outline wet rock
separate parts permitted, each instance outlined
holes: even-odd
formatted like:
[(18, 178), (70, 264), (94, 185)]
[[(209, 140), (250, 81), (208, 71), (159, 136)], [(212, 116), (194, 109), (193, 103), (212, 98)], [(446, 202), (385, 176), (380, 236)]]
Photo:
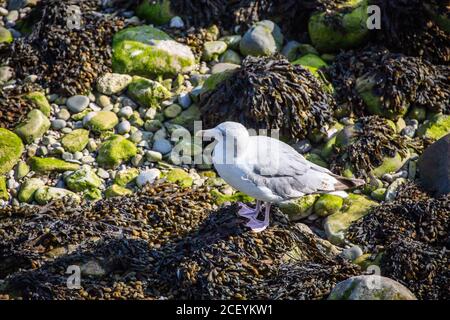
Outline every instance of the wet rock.
[(325, 217), (333, 214), (338, 212), (342, 207), (343, 203), (343, 198), (335, 195), (329, 194), (324, 194), (319, 197), (319, 199), (315, 202), (314, 207), (314, 213), (321, 217)]
[(90, 101), (88, 97), (87, 96), (79, 95), (75, 95), (77, 96), (73, 96), (68, 99), (67, 98), (66, 104), (69, 110), (73, 113), (79, 113), (85, 110), (89, 105)]
[(118, 124), (119, 120), (117, 116), (114, 112), (108, 111), (98, 111), (96, 112), (91, 112), (83, 118), (83, 124), (88, 128), (94, 131), (98, 131), (99, 132), (109, 130), (114, 128)]
[(202, 60), (207, 61), (218, 60), (218, 57), (227, 50), (227, 45), (225, 42), (221, 41), (209, 41), (211, 42), (206, 42), (205, 41), (202, 56)]
[(114, 72), (135, 75), (150, 76), (168, 74), (172, 75), (192, 71), (195, 65), (195, 58), (190, 48), (173, 40), (165, 33), (159, 29), (148, 26), (138, 26), (124, 29), (115, 35), (113, 41), (113, 68)]
[(420, 171), (420, 181), (425, 189), (438, 197), (446, 194), (450, 192), (450, 134), (448, 134), (441, 138), (426, 149), (419, 159), (418, 162), (418, 167)]
[(155, 109), (159, 108), (159, 105), (162, 100), (170, 98), (171, 94), (165, 87), (158, 82), (140, 77), (134, 76), (132, 81), (128, 87), (128, 93), (131, 98), (137, 102), (143, 107), (147, 108), (150, 107)]
[(281, 49), (284, 39), (280, 29), (276, 24), (268, 20), (258, 22), (245, 33), (240, 42), (240, 50), (243, 55), (262, 56), (268, 56), (273, 54), (277, 52)]
[(65, 183), (69, 189), (75, 192), (83, 192), (81, 191), (96, 189), (101, 186), (103, 182), (95, 173), (90, 166), (86, 165), (72, 173), (65, 178)]
[(41, 111), (45, 116), (49, 117), (51, 112), (51, 107), (44, 93), (36, 91), (37, 92), (32, 92), (26, 95), (25, 97), (29, 102), (33, 104), (33, 106)]
[(112, 167), (116, 167), (125, 161), (129, 160), (136, 155), (137, 151), (135, 144), (130, 141), (119, 135), (113, 135), (104, 142), (101, 146), (98, 153), (97, 161), (100, 166), (108, 168)]
[(108, 73), (101, 76), (97, 81), (97, 90), (101, 93), (106, 95), (110, 95), (117, 94), (125, 90), (132, 80), (131, 76), (124, 74), (112, 73)]
[(64, 148), (68, 151), (72, 153), (78, 152), (84, 150), (87, 145), (89, 141), (89, 131), (84, 129), (77, 129), (67, 134), (61, 139), (61, 143)]
[(52, 201), (65, 198), (69, 198), (77, 202), (81, 200), (79, 196), (76, 194), (66, 189), (51, 187), (42, 187), (44, 188), (40, 188), (35, 192), (34, 197), (37, 202), (42, 205), (44, 205)]
[(50, 122), (48, 118), (38, 109), (34, 109), (28, 113), (27, 117), (24, 122), (18, 125), (15, 130), (16, 134), (20, 136), (25, 143), (32, 143), (36, 139), (41, 138), (44, 134), (50, 127)]
[(122, 170), (118, 172), (117, 173), (114, 179), (114, 183), (120, 186), (125, 186), (135, 180), (139, 174), (139, 170), (136, 168), (131, 168), (123, 170)]
[(312, 214), (314, 209), (314, 204), (319, 197), (319, 194), (313, 194), (309, 195), (306, 195), (300, 198), (280, 203), (279, 206), (281, 211), (289, 216), (290, 221), (297, 221), (305, 218)]
[(365, 275), (361, 276), (356, 276), (339, 283), (333, 289), (328, 298), (330, 300), (416, 300), (416, 298), (411, 291), (399, 283), (391, 279), (377, 275)]
[(58, 172), (71, 171), (79, 169), (79, 164), (67, 162), (63, 160), (51, 157), (45, 158), (37, 157), (33, 157), (29, 160), (31, 169), (36, 172), (41, 173), (46, 173), (55, 171)]
[(136, 13), (139, 18), (147, 20), (147, 21), (156, 25), (160, 25), (168, 23), (172, 19), (173, 15), (171, 11), (170, 4), (170, 0), (152, 1), (147, 1), (143, 0), (140, 4), (136, 9)]
[(437, 114), (432, 116), (429, 120), (419, 127), (417, 133), (419, 137), (428, 138), (433, 140), (437, 140), (449, 133), (450, 133), (450, 115)]
[(14, 133), (8, 130), (9, 129), (0, 128), (0, 175), (4, 174), (9, 172), (19, 160), (24, 150), (23, 144), (20, 138)]

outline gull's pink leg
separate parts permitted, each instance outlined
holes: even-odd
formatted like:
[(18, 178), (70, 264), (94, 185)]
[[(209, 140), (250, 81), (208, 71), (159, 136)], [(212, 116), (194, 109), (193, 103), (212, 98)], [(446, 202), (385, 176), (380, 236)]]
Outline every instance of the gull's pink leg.
[(253, 218), (257, 218), (261, 208), (261, 201), (259, 200), (257, 200), (255, 209), (249, 207), (243, 203), (239, 202), (238, 205), (240, 206), (240, 210), (238, 211), (238, 215), (249, 219)]
[(250, 221), (245, 225), (248, 227), (254, 232), (261, 232), (265, 230), (269, 225), (270, 221), (269, 219), (270, 215), (270, 210), (271, 204), (269, 203), (268, 202), (265, 208), (265, 214), (264, 221), (257, 220), (256, 218), (250, 218)]

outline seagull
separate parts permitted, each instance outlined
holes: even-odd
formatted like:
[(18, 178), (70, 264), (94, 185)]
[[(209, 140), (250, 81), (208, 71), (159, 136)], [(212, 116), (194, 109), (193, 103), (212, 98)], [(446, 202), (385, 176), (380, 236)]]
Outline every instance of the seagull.
[[(347, 178), (334, 174), (329, 170), (308, 161), (292, 147), (282, 141), (266, 136), (251, 136), (243, 124), (227, 121), (211, 129), (198, 131), (195, 135), (217, 140), (213, 149), (212, 162), (220, 177), (234, 188), (256, 199), (256, 208), (251, 208), (240, 202), (238, 214), (250, 221), (245, 225), (255, 232), (260, 232), (266, 229), (269, 225), (270, 208), (272, 203), (278, 203), (301, 197), (308, 194), (323, 193), (345, 194), (344, 190), (364, 185), (364, 180)], [(265, 207), (264, 220), (260, 221), (258, 217), (262, 207)]]

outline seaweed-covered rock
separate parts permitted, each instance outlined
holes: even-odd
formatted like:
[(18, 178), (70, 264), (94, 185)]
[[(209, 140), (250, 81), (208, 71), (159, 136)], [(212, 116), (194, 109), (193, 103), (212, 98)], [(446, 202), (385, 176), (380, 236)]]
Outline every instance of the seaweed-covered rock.
[(359, 118), (355, 124), (347, 127), (337, 134), (336, 138), (336, 142), (333, 147), (335, 153), (330, 158), (331, 168), (342, 174), (346, 171), (350, 171), (352, 175), (359, 177), (364, 177), (368, 176), (372, 173), (380, 177), (385, 173), (397, 171), (404, 163), (409, 153), (407, 144), (403, 137), (397, 134), (393, 123), (388, 120), (375, 116)]
[(108, 198), (123, 196), (132, 194), (132, 192), (131, 190), (119, 185), (115, 184), (113, 184), (105, 190), (105, 197)]
[(89, 131), (84, 129), (77, 129), (67, 134), (61, 139), (61, 143), (64, 148), (69, 152), (73, 153), (81, 151), (85, 148), (89, 141)]
[(51, 157), (45, 158), (37, 157), (33, 157), (29, 159), (31, 169), (36, 172), (41, 173), (46, 173), (54, 171), (58, 172), (71, 171), (79, 169), (79, 164), (75, 163), (67, 162), (63, 160)]
[(309, 21), (308, 28), (310, 38), (314, 47), (323, 52), (335, 52), (341, 49), (347, 49), (356, 47), (363, 43), (367, 38), (369, 31), (366, 25), (368, 19), (367, 8), (367, 0), (352, 1), (343, 4), (336, 11), (320, 12), (312, 15)]
[(139, 174), (139, 170), (136, 168), (131, 168), (123, 170), (122, 170), (118, 172), (117, 173), (114, 179), (114, 183), (120, 186), (125, 186), (135, 180)]
[(103, 182), (95, 173), (90, 166), (84, 166), (69, 175), (65, 178), (65, 183), (69, 189), (75, 192), (81, 192), (86, 190), (95, 189), (101, 186)]
[(305, 137), (313, 129), (324, 130), (332, 120), (332, 109), (334, 101), (331, 95), (323, 90), (322, 85), (309, 71), (300, 66), (293, 66), (284, 58), (280, 56), (274, 57), (247, 57), (240, 68), (235, 70), (225, 79), (218, 83), (215, 89), (202, 93), (199, 105), (205, 127), (210, 128), (224, 121), (235, 121), (240, 122), (249, 128), (260, 129), (279, 129), (282, 136), (300, 139)]
[(312, 214), (314, 210), (314, 205), (319, 196), (318, 194), (313, 194), (309, 195), (306, 195), (300, 198), (280, 203), (279, 205), (280, 209), (283, 213), (288, 215), (291, 221), (297, 221), (305, 218)]
[(279, 27), (273, 22), (268, 20), (257, 22), (257, 23), (245, 33), (240, 42), (240, 50), (243, 55), (260, 56), (268, 56), (272, 55), (281, 50), (284, 38)]
[(48, 118), (38, 109), (34, 109), (28, 113), (26, 120), (17, 126), (15, 130), (15, 133), (20, 136), (25, 143), (31, 143), (36, 139), (41, 138), (50, 127), (50, 122)]
[(424, 124), (420, 126), (417, 133), (420, 137), (427, 138), (433, 140), (437, 140), (446, 135), (450, 132), (450, 115), (436, 114), (424, 123)]
[(37, 91), (33, 92), (30, 92), (24, 97), (30, 102), (46, 116), (49, 117), (51, 112), (51, 107), (44, 93)]
[(51, 187), (42, 187), (44, 188), (40, 188), (34, 193), (34, 197), (37, 202), (42, 205), (46, 204), (52, 201), (59, 200), (57, 199), (69, 198), (77, 202), (81, 200), (79, 196), (76, 194), (66, 189)]
[(9, 172), (19, 160), (24, 150), (23, 144), (20, 138), (15, 134), (7, 129), (0, 128), (0, 175), (4, 174)]
[(169, 22), (173, 15), (170, 8), (171, 4), (171, 0), (158, 0), (156, 1), (142, 0), (138, 7), (137, 5), (136, 12), (137, 16), (148, 21), (149, 22), (157, 25), (161, 25)]
[(98, 153), (97, 160), (100, 166), (107, 167), (116, 167), (122, 163), (122, 162), (130, 160), (137, 153), (137, 149), (134, 143), (126, 139), (122, 136), (118, 135), (113, 135), (104, 142), (101, 146)]
[(118, 124), (119, 120), (117, 116), (114, 112), (108, 111), (98, 111), (94, 112), (89, 112), (83, 119), (83, 124), (91, 130), (99, 132), (109, 130), (114, 128)]
[(340, 197), (335, 195), (329, 194), (324, 194), (319, 197), (319, 199), (315, 202), (314, 207), (314, 213), (322, 217), (328, 216), (338, 212), (342, 207), (344, 200)]
[(34, 199), (34, 195), (37, 190), (44, 187), (46, 185), (45, 184), (41, 179), (37, 178), (31, 178), (27, 180), (21, 185), (18, 195), (18, 199), (20, 202), (29, 203)]
[(146, 108), (150, 107), (153, 108), (159, 108), (159, 103), (163, 100), (169, 98), (171, 95), (170, 91), (161, 84), (159, 82), (147, 79), (141, 77), (135, 76), (131, 82), (128, 87), (128, 95), (142, 106)]
[(330, 300), (416, 300), (416, 297), (412, 294), (410, 290), (401, 284), (391, 279), (377, 275), (363, 275), (361, 276), (356, 276), (339, 283), (333, 289), (328, 298)]
[(173, 75), (178, 73), (192, 71), (195, 65), (195, 58), (190, 48), (173, 40), (164, 32), (156, 28), (149, 26), (140, 26), (138, 27), (129, 27), (119, 32), (114, 36), (113, 45), (113, 68), (114, 72), (149, 77), (160, 75)]

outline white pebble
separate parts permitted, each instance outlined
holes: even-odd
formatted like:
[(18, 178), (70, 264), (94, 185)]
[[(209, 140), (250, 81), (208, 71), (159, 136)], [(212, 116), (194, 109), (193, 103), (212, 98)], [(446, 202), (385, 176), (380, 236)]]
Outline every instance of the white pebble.
[(160, 171), (157, 169), (149, 169), (149, 170), (142, 172), (139, 175), (136, 179), (136, 184), (141, 188), (147, 184), (149, 184), (153, 183), (156, 179), (160, 177)]

